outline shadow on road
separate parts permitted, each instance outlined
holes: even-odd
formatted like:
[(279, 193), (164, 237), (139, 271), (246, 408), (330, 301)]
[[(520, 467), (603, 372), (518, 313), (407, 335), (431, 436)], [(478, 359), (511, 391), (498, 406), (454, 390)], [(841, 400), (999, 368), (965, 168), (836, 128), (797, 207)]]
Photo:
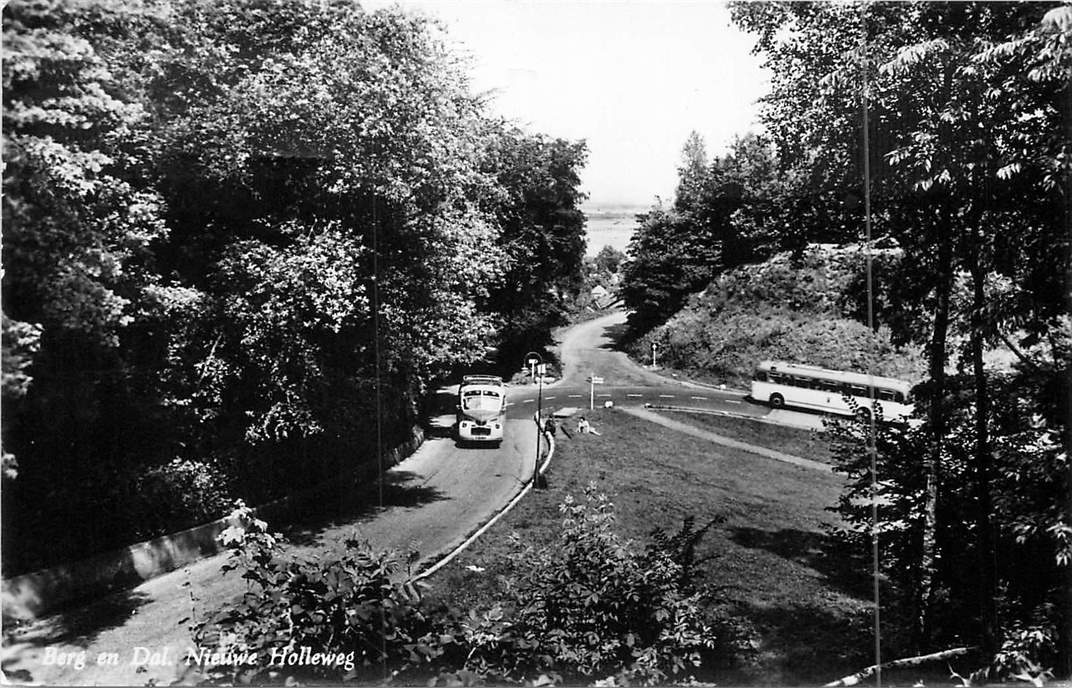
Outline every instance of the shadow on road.
[[(81, 606), (62, 609), (36, 622), (25, 632), (10, 627), (10, 623), (5, 619), (5, 624), (4, 645), (23, 645), (31, 647), (41, 647), (66, 644), (82, 648), (88, 648), (102, 632), (123, 624), (141, 607), (150, 601), (148, 595), (132, 590), (116, 592)], [(4, 673), (8, 679), (24, 680), (17, 675), (26, 671), (11, 673), (8, 666), (16, 659), (5, 652)]]
[(382, 490), (377, 482), (337, 492), (326, 505), (326, 509), (298, 516), (283, 532), (289, 542), (300, 547), (316, 546), (339, 536), (339, 529), (357, 525), (372, 518), (382, 510), (393, 507), (414, 507), (448, 498), (439, 490), (421, 485), (425, 477), (412, 472), (395, 470), (384, 475)]
[(599, 348), (611, 351), (622, 351), (621, 347), (625, 342), (627, 331), (627, 323), (620, 323), (606, 327), (603, 333), (607, 340), (601, 344)]
[(453, 436), (456, 417), (456, 409), (457, 399), (456, 392), (449, 389), (440, 388), (428, 396), (423, 403), (422, 414), (422, 425), (427, 438), (448, 438)]

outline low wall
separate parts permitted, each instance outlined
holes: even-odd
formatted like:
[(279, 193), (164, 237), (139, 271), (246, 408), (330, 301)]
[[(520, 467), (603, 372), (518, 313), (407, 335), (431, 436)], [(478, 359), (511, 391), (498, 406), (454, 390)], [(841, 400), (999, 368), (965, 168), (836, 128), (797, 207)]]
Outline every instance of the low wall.
[[(232, 525), (240, 525), (235, 519), (225, 517), (215, 521), (70, 563), (39, 570), (3, 580), (1, 596), (3, 618), (29, 620), (85, 598), (98, 597), (111, 591), (133, 587), (144, 581), (217, 553), (222, 549), (215, 537)], [(270, 521), (284, 520), (307, 505), (321, 503), (325, 493), (337, 489), (344, 481), (365, 479), (375, 476), (379, 470), (378, 463), (362, 464), (318, 486), (257, 507), (256, 514)], [(384, 467), (393, 466), (414, 452), (423, 443), (424, 433), (420, 427), (413, 427), (409, 438), (387, 452), (384, 457)]]

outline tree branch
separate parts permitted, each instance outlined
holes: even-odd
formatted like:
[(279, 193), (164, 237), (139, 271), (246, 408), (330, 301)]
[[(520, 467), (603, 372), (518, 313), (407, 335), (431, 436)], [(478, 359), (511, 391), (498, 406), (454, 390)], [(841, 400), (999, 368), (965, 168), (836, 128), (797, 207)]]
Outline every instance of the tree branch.
[(1018, 348), (1000, 328), (996, 328), (1000, 337), (1007, 347), (1025, 364), (1032, 369), (1033, 372), (1038, 372), (1039, 368), (1037, 364), (1029, 358)]
[(873, 665), (854, 674), (827, 684), (822, 688), (838, 688), (846, 686), (853, 686), (874, 674), (876, 670), (880, 668), (884, 669), (919, 665), (932, 661), (940, 660), (965, 654), (974, 649), (974, 647), (960, 647), (930, 654), (890, 661), (880, 665)]

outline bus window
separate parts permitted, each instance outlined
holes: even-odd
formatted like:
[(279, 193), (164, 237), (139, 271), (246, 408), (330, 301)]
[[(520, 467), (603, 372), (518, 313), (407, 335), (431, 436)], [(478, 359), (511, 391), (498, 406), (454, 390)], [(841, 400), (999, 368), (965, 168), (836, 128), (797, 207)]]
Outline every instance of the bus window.
[(877, 399), (884, 401), (895, 401), (897, 397), (897, 393), (892, 390), (879, 389), (877, 395)]

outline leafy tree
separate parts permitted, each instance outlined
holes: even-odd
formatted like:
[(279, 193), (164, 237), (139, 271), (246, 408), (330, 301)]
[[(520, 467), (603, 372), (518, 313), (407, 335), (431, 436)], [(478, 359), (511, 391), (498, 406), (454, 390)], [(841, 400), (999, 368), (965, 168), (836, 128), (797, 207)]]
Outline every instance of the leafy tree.
[(550, 344), (551, 328), (564, 324), (568, 306), (582, 286), (582, 269), (585, 250), (584, 227), (585, 219), (579, 205), (585, 198), (580, 189), (579, 172), (586, 159), (585, 143), (527, 135), (515, 129), (503, 129), (491, 140), (485, 163), (493, 172), (504, 193), (496, 202), (494, 212), (501, 230), (501, 245), (509, 260), (509, 265), (499, 286), (489, 296), (486, 307), (500, 319), (499, 339), (501, 361), (512, 368), (526, 351)]
[[(896, 302), (924, 302), (932, 324), (914, 337), (927, 343), (930, 369), (925, 397), (928, 414), (924, 491), (924, 528), (920, 531), (917, 642), (927, 643), (932, 584), (938, 574), (942, 470), (952, 470), (945, 445), (961, 428), (962, 405), (971, 404), (968, 438), (971, 503), (964, 516), (973, 522), (976, 581), (960, 588), (976, 595), (970, 607), (982, 645), (992, 654), (1000, 644), (998, 571), (993, 564), (1002, 515), (994, 510), (995, 480), (992, 378), (983, 356), (996, 340), (1018, 351), (1010, 335), (1059, 329), (1056, 315), (1067, 307), (1066, 293), (1033, 269), (1041, 261), (1049, 275), (1068, 273), (1067, 236), (1062, 234), (1060, 180), (1067, 177), (1068, 136), (1062, 104), (1069, 97), (1067, 31), (1041, 6), (972, 3), (941, 5), (924, 3), (905, 5), (737, 5), (734, 12), (739, 25), (756, 33), (775, 75), (765, 118), (780, 153), (818, 184), (850, 190), (871, 186), (876, 234), (894, 236), (906, 254), (901, 266), (911, 271)], [(955, 396), (945, 370), (960, 341), (966, 342), (959, 361), (971, 370), (971, 396)], [(864, 122), (868, 121), (870, 179), (862, 175)], [(1041, 250), (1042, 243), (1058, 246), (1056, 251)], [(967, 291), (958, 290), (963, 274)]]
[(798, 217), (801, 204), (791, 207), (788, 201), (789, 185), (780, 179), (777, 161), (766, 142), (753, 134), (737, 140), (729, 154), (708, 164), (702, 140), (694, 131), (684, 147), (677, 194), (672, 209), (657, 206), (643, 216), (629, 247), (629, 261), (623, 270), (623, 299), (630, 310), (630, 330), (635, 338), (666, 321), (683, 306), (689, 295), (704, 288), (716, 276), (739, 265), (763, 259), (784, 248), (801, 248), (804, 235), (789, 217)]
[[(14, 2), (4, 10), (4, 39), (12, 54), (4, 65), (4, 243), (5, 451), (19, 458), (20, 472), (3, 506), (19, 551), (4, 564), (26, 567), (124, 542), (217, 515), (234, 493), (256, 501), (327, 478), (380, 452), (382, 440), (414, 423), (418, 397), (432, 378), (481, 359), (496, 337), (547, 339), (578, 279), (583, 245), (577, 174), (584, 145), (522, 134), (488, 118), (436, 23), (395, 10), (367, 12), (352, 4), (266, 0), (113, 2), (93, 0), (79, 4)], [(66, 531), (64, 547), (42, 533)], [(27, 517), (48, 504), (44, 518)]]
[(626, 259), (626, 254), (608, 245), (603, 247), (593, 260), (595, 268), (600, 272), (606, 274), (617, 274)]
[(632, 236), (628, 249), (629, 260), (623, 266), (621, 292), (624, 304), (629, 308), (629, 330), (636, 336), (664, 322), (684, 305), (688, 295), (703, 288), (713, 276), (711, 261), (704, 259), (718, 249), (696, 246), (693, 230), (694, 226), (689, 217), (676, 210), (658, 206), (638, 217), (640, 224)]

